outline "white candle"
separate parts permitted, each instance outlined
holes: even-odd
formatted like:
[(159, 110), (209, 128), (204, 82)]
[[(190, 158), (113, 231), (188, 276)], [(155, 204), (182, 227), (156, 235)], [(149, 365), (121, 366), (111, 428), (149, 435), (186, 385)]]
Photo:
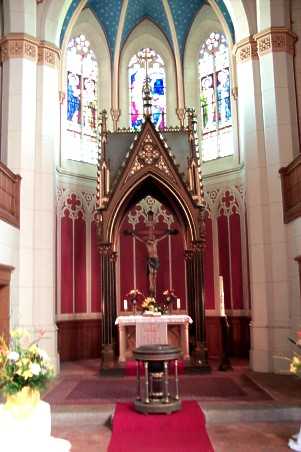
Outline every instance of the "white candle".
[(124, 307), (124, 311), (127, 311), (128, 307), (128, 303), (126, 299), (124, 299), (123, 303)]
[(180, 298), (177, 298), (176, 303), (177, 310), (178, 309), (180, 309)]
[(219, 276), (219, 287), (220, 305), (220, 314), (223, 318), (225, 316), (225, 312), (224, 295), (224, 291), (223, 276)]

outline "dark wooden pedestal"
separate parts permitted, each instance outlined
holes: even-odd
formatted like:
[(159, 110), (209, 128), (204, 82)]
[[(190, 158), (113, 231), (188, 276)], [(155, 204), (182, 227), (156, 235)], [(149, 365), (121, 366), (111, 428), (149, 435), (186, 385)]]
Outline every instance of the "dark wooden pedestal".
[[(137, 396), (134, 404), (137, 411), (144, 413), (170, 413), (181, 409), (181, 403), (179, 395), (178, 360), (181, 356), (181, 349), (168, 345), (146, 345), (137, 348), (133, 351), (133, 355), (137, 363)], [(171, 394), (169, 384), (169, 373), (168, 364), (173, 361), (174, 363), (174, 394)], [(141, 376), (141, 366), (144, 371), (144, 377)]]

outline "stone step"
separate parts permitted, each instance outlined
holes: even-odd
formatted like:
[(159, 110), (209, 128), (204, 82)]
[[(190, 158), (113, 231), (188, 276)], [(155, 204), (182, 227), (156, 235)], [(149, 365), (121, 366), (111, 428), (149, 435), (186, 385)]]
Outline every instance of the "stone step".
[[(271, 404), (264, 404), (240, 403), (233, 407), (233, 403), (203, 402), (200, 405), (206, 416), (207, 424), (219, 424), (233, 422), (258, 422), (295, 421), (300, 421), (301, 417), (301, 407), (297, 405), (289, 405), (273, 403)], [(52, 422), (53, 426), (84, 424), (101, 424), (99, 425), (109, 424), (114, 412), (114, 404), (105, 405), (85, 406), (60, 406), (52, 407)]]

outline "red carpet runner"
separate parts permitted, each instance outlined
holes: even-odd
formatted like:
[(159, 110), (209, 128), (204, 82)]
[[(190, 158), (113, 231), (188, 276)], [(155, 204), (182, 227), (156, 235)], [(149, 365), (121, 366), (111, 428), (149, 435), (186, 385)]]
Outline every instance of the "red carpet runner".
[(195, 401), (182, 401), (183, 408), (178, 412), (169, 415), (163, 414), (152, 414), (148, 415), (140, 414), (135, 411), (132, 403), (117, 403), (113, 420), (113, 432), (108, 452), (206, 452), (214, 452), (206, 431), (204, 414)]

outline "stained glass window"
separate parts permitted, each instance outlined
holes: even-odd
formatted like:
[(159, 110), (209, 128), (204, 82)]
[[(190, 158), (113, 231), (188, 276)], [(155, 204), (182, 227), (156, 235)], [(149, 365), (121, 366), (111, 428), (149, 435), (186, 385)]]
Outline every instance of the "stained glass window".
[(82, 33), (81, 35), (71, 39), (68, 45), (67, 52), (67, 122), (67, 134), (65, 143), (66, 151), (64, 155), (68, 158), (75, 160), (91, 163), (96, 163), (97, 159), (96, 120), (97, 114), (97, 87), (98, 67), (94, 52), (90, 48), (90, 43)]
[(166, 123), (166, 77), (164, 63), (161, 57), (154, 50), (147, 48), (141, 50), (131, 58), (128, 68), (129, 92), (129, 118), (130, 127), (137, 128), (141, 126), (143, 119), (143, 96), (142, 92), (143, 86), (146, 76), (150, 77), (150, 83), (152, 99), (152, 121), (158, 129), (164, 128)]
[(231, 92), (231, 85), (229, 65), (229, 54), (227, 42), (224, 34), (212, 32), (201, 47), (199, 63), (200, 87), (200, 97), (202, 124), (202, 155), (203, 161), (206, 161), (233, 154), (233, 133), (232, 129)]

